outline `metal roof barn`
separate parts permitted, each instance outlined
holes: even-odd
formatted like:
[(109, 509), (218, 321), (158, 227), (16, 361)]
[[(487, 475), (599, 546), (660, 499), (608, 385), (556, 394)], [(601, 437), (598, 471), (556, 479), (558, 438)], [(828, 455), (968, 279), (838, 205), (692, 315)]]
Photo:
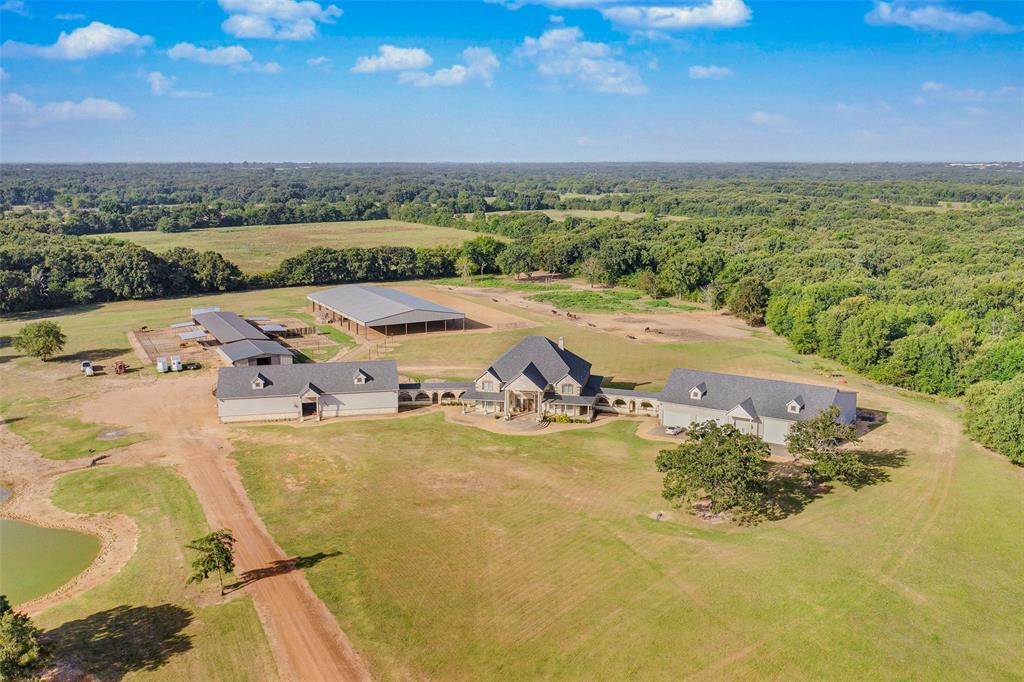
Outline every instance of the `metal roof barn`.
[(307, 295), (307, 299), (318, 305), (366, 327), (420, 323), (447, 320), (465, 320), (465, 314), (453, 309), (395, 289), (351, 284), (337, 287)]
[(224, 344), (242, 340), (267, 340), (268, 337), (251, 324), (233, 312), (212, 311), (194, 315), (195, 322), (203, 327), (206, 331), (220, 342)]

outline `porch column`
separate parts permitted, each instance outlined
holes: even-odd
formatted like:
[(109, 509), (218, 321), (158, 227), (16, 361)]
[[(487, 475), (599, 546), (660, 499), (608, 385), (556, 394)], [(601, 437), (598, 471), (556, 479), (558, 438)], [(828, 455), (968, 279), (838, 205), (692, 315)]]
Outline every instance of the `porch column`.
[(504, 394), (504, 407), (505, 417), (507, 420), (510, 416), (510, 391), (505, 389)]

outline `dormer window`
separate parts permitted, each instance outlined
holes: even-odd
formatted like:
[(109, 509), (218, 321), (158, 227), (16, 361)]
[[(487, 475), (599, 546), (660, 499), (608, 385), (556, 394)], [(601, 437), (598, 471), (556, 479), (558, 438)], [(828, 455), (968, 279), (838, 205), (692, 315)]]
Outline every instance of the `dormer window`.
[(788, 413), (795, 414), (799, 414), (804, 407), (804, 403), (801, 396), (798, 396), (786, 404)]
[(266, 384), (265, 379), (260, 375), (258, 375), (252, 379), (251, 385), (253, 390), (260, 390), (264, 388)]
[(690, 398), (694, 400), (699, 400), (703, 398), (707, 391), (705, 383), (701, 382), (701, 383), (695, 386), (690, 389)]
[(354, 383), (358, 385), (366, 384), (367, 374), (361, 369), (356, 371), (353, 377)]

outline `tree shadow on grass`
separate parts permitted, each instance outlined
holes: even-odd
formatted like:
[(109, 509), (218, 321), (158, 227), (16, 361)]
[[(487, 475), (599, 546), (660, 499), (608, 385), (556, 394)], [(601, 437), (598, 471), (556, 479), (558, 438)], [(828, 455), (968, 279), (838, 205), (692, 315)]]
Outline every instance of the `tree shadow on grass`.
[(44, 638), (55, 646), (57, 659), (65, 661), (103, 681), (116, 681), (133, 672), (154, 671), (165, 665), (171, 658), (192, 649), (191, 637), (183, 632), (193, 620), (192, 612), (179, 606), (167, 603), (156, 606), (120, 606), (93, 614), (83, 619), (68, 622), (45, 633)]
[(796, 462), (788, 462), (775, 465), (765, 491), (765, 505), (762, 519), (779, 520), (798, 513), (815, 500), (831, 492), (835, 485), (844, 484), (855, 490), (889, 481), (891, 477), (889, 471), (905, 465), (909, 453), (903, 449), (890, 450), (860, 450), (854, 451), (863, 466), (861, 471), (840, 481), (815, 484), (808, 480), (805, 466)]
[(225, 586), (225, 592), (231, 592), (262, 579), (288, 573), (295, 570), (305, 569), (314, 566), (327, 559), (338, 556), (342, 553), (338, 550), (327, 552), (318, 552), (314, 554), (275, 561), (264, 567), (254, 569), (238, 574), (238, 579), (235, 583)]
[(51, 358), (49, 362), (62, 362), (88, 360), (94, 363), (125, 355), (131, 351), (131, 348), (104, 348), (100, 349), (94, 349), (71, 353), (64, 354)]
[(855, 490), (889, 481), (891, 477), (889, 470), (899, 468), (905, 465), (909, 453), (903, 448), (890, 450), (855, 450), (856, 454), (864, 466), (863, 472), (848, 478), (842, 481)]

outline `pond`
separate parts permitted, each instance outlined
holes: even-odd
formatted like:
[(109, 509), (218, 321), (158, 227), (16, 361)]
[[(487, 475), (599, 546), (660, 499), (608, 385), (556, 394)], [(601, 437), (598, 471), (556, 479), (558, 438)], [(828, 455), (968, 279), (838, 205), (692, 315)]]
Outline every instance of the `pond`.
[[(90, 565), (100, 549), (100, 540), (93, 535), (66, 530), (46, 528), (19, 521), (0, 519), (0, 594), (6, 594), (11, 604), (15, 605), (45, 594), (61, 586)], [(8, 492), (0, 487), (0, 502), (8, 496)]]

